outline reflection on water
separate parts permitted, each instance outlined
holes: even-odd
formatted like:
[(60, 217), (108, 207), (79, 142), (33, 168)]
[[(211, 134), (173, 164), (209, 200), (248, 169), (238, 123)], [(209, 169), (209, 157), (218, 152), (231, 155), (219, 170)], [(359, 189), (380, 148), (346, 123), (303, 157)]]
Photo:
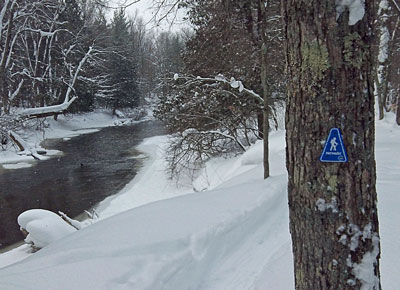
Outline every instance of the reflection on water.
[(145, 138), (163, 134), (163, 129), (159, 122), (149, 121), (131, 126), (105, 128), (98, 132), (73, 138), (67, 141), (57, 140), (46, 140), (46, 148), (61, 150), (64, 154), (45, 161), (38, 162), (33, 167), (14, 170), (2, 170), (0, 174), (0, 247), (4, 247), (22, 239), (16, 219), (19, 214), (27, 209), (36, 208), (46, 209), (57, 212), (62, 211), (72, 217), (77, 215), (90, 208), (106, 197), (116, 193), (134, 177), (140, 164), (139, 159), (132, 158), (136, 153), (132, 148)]

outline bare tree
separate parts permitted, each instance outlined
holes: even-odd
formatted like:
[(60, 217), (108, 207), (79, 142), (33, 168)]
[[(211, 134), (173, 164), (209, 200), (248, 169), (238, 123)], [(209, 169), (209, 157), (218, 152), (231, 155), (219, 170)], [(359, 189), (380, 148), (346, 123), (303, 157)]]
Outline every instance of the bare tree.
[[(2, 96), (2, 102), (3, 112), (9, 113), (11, 104), (18, 101), (21, 105), (33, 107), (38, 106), (42, 107), (66, 99), (73, 93), (77, 78), (88, 57), (87, 52), (92, 53), (94, 41), (87, 41), (84, 29), (90, 26), (91, 19), (83, 19), (78, 4), (74, 1), (67, 3), (63, 1), (29, 1), (7, 0), (1, 8), (1, 41), (2, 51), (0, 67), (0, 89)], [(65, 17), (74, 17), (74, 21), (82, 21), (74, 27), (70, 20)]]
[[(78, 1), (29, 1), (10, 0), (0, 3), (0, 45), (1, 49), (0, 70), (0, 92), (2, 96), (2, 114), (0, 118), (2, 140), (10, 139), (17, 141), (17, 134), (8, 132), (18, 128), (15, 124), (23, 125), (25, 119), (52, 116), (56, 117), (61, 113), (65, 112), (78, 96), (76, 88), (85, 66), (94, 55), (99, 53), (95, 37), (89, 39), (88, 30), (94, 25), (93, 18), (95, 8), (87, 5), (79, 6)], [(11, 105), (31, 108), (22, 111), (17, 115), (10, 115), (10, 109)]]

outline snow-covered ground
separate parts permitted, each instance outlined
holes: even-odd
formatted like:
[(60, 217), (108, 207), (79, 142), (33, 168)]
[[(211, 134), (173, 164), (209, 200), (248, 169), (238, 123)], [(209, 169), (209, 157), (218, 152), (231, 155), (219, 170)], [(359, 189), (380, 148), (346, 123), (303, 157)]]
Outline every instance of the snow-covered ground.
[[(190, 188), (178, 188), (166, 176), (162, 153), (165, 147), (166, 137), (154, 137), (146, 140), (138, 148), (148, 156), (146, 164), (139, 174), (117, 195), (107, 199), (98, 206), (100, 221), (54, 242), (24, 260), (0, 269), (0, 289), (10, 290), (19, 289), (44, 290), (49, 289), (136, 289), (169, 289), (174, 290), (197, 289), (240, 290), (251, 289), (294, 290), (293, 273), (287, 202), (284, 131), (277, 131), (270, 135), (270, 159), (272, 176), (266, 180), (262, 180), (262, 143), (257, 143), (243, 155), (228, 159), (215, 159), (208, 163), (206, 169)], [(399, 190), (400, 154), (396, 154), (400, 138), (400, 127), (396, 126), (390, 115), (386, 120), (377, 122), (376, 148), (380, 226), (382, 252), (381, 267), (382, 289), (399, 289), (400, 277), (397, 273), (400, 259), (400, 244), (396, 241), (400, 234), (398, 205), (400, 201)], [(26, 245), (0, 256), (0, 263), (6, 264), (26, 256)]]

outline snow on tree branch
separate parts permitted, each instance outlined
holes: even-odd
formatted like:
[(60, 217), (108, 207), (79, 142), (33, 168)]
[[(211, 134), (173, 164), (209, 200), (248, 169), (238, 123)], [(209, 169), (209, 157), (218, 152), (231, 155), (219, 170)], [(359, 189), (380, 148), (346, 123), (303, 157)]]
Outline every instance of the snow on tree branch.
[(93, 51), (93, 46), (90, 46), (86, 54), (81, 60), (78, 65), (73, 75), (73, 77), (68, 86), (64, 101), (62, 104), (50, 106), (34, 108), (26, 109), (21, 112), (21, 116), (48, 116), (52, 114), (54, 115), (66, 111), (71, 104), (77, 99), (77, 95), (70, 99), (70, 95), (72, 91), (79, 74), (83, 66), (87, 60), (91, 55)]
[(219, 82), (229, 84), (232, 88), (236, 89), (240, 92), (245, 92), (257, 99), (258, 101), (263, 102), (264, 102), (263, 98), (258, 94), (252, 90), (246, 88), (241, 81), (237, 80), (233, 77), (228, 81), (225, 76), (221, 75), (223, 74), (219, 74), (213, 78), (206, 78), (198, 76), (196, 77), (181, 76), (178, 74), (174, 74), (173, 79), (176, 81), (180, 79), (186, 80), (188, 82), (193, 82), (197, 81), (206, 82)]
[(74, 74), (74, 76), (69, 86), (68, 87), (64, 102), (64, 103), (69, 101), (69, 97), (71, 93), (73, 87), (80, 72), (83, 66), (89, 57), (90, 57), (93, 50), (93, 46), (90, 46), (87, 52), (83, 58), (81, 60)]

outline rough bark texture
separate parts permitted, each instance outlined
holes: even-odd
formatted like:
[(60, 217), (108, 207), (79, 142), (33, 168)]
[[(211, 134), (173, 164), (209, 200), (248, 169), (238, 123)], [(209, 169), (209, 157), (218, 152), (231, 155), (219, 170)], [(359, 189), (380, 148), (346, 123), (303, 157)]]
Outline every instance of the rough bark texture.
[[(393, 61), (394, 53), (396, 49), (396, 36), (399, 25), (400, 16), (397, 16), (394, 24), (390, 25), (391, 20), (393, 22), (388, 15), (390, 15), (391, 8), (385, 9), (386, 5), (379, 5), (377, 18), (378, 22), (378, 29), (380, 32), (378, 36), (379, 40), (378, 50), (377, 54), (378, 58), (376, 68), (377, 73), (376, 80), (376, 92), (378, 96), (378, 104), (379, 120), (383, 119), (385, 115), (385, 111), (389, 112), (392, 101), (388, 100), (391, 87), (393, 87), (392, 82), (395, 81), (392, 76), (393, 72), (393, 67), (397, 65)], [(379, 55), (386, 51), (387, 55), (386, 58), (380, 59)], [(385, 34), (385, 30), (388, 34), (389, 40), (382, 39), (382, 35)], [(388, 2), (380, 0), (382, 2)]]
[(391, 46), (388, 41), (381, 37), (386, 33), (389, 33), (389, 16), (390, 7), (384, 8), (387, 5), (382, 5), (378, 11), (378, 15), (379, 27), (378, 39), (379, 39), (378, 51), (377, 55), (381, 54), (381, 51), (386, 51), (388, 55), (382, 59), (378, 55), (377, 66), (377, 70), (376, 89), (378, 97), (378, 104), (379, 120), (382, 120), (384, 117), (386, 101), (388, 93), (389, 75), (390, 70), (389, 66), (391, 63), (389, 57), (391, 48), (389, 49)]
[(6, 89), (6, 64), (7, 56), (9, 55), (10, 51), (11, 42), (13, 25), (14, 20), (14, 16), (16, 9), (16, 5), (13, 5), (10, 14), (8, 22), (8, 26), (6, 36), (3, 55), (5, 56), (0, 60), (0, 94), (2, 97), (2, 103), (3, 111), (5, 114), (9, 114), (9, 106), (10, 108), (9, 102), (8, 93)]
[(264, 103), (263, 106), (263, 124), (262, 128), (263, 136), (263, 158), (264, 176), (264, 180), (270, 176), (269, 163), (269, 109), (269, 98), (270, 92), (267, 82), (267, 71), (268, 67), (267, 58), (267, 49), (266, 26), (266, 8), (262, 0), (260, 0), (258, 7), (261, 21), (259, 22), (259, 26), (261, 34), (261, 39), (263, 43), (260, 48), (261, 60), (261, 82), (262, 86)]
[(9, 136), (13, 143), (17, 146), (20, 151), (24, 151), (26, 149), (23, 145), (18, 139), (18, 138), (15, 137), (11, 131), (9, 132)]
[[(349, 25), (349, 12), (347, 8), (338, 18), (334, 0), (282, 0), (282, 13), (286, 38), (286, 52), (288, 83), (288, 94), (286, 118), (286, 126), (289, 209), (295, 271), (296, 290), (310, 290), (329, 289), (333, 290), (360, 289), (376, 290), (380, 288), (379, 277), (379, 240), (376, 201), (374, 147), (374, 113), (372, 44), (374, 13), (374, 0), (365, 0), (365, 16), (354, 25)], [(340, 128), (349, 159), (349, 163), (320, 163), (319, 158), (330, 129), (335, 127)], [(367, 261), (367, 257), (371, 257), (369, 276), (370, 281), (364, 281), (359, 272), (359, 264)]]
[(397, 102), (396, 117), (396, 121), (399, 126), (400, 126), (400, 96), (398, 96), (397, 98)]

